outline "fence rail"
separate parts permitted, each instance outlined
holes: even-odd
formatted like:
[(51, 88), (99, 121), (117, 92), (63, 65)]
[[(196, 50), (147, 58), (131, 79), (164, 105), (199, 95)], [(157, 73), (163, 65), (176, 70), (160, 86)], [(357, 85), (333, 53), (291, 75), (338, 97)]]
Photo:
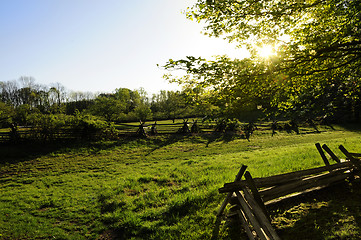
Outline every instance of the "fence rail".
[(91, 133), (81, 130), (73, 129), (60, 129), (53, 131), (45, 131), (29, 128), (25, 130), (21, 130), (14, 132), (8, 131), (10, 132), (0, 132), (0, 143), (12, 142), (17, 142), (37, 140), (61, 140), (78, 139), (82, 139), (86, 138), (88, 139), (92, 139), (97, 136), (97, 132)]
[[(228, 204), (236, 204), (230, 210), (229, 217), (238, 217), (249, 239), (272, 239), (276, 240), (280, 239), (276, 232), (271, 225), (270, 217), (267, 211), (266, 205), (281, 201), (287, 198), (324, 188), (334, 184), (342, 182), (347, 179), (352, 180), (360, 177), (361, 166), (360, 153), (349, 153), (342, 145), (339, 147), (346, 157), (345, 161), (340, 159), (325, 145), (321, 146), (317, 142), (316, 147), (320, 154), (325, 166), (262, 178), (252, 178), (251, 174), (245, 169), (248, 167), (243, 164), (234, 182), (229, 183), (225, 183), (223, 187), (218, 189), (220, 193), (228, 193), (217, 214), (212, 239), (217, 239), (223, 212)], [(335, 164), (330, 164), (328, 159), (322, 149), (324, 149), (331, 159), (335, 161)], [(244, 176), (245, 180), (240, 179)]]

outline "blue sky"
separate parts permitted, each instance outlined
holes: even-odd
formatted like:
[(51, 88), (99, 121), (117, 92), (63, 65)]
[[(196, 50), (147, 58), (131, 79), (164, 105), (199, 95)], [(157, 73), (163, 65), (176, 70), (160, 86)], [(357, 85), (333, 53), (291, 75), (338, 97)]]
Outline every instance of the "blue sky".
[(201, 34), (202, 25), (198, 23), (187, 20), (182, 11), (194, 4), (196, 0), (18, 0), (1, 0), (0, 5), (0, 81), (5, 81), (17, 79), (21, 76), (33, 76), (38, 83), (47, 85), (58, 82), (70, 90), (78, 91), (109, 92), (121, 87), (136, 89), (143, 87), (148, 93), (155, 93), (162, 89), (166, 90), (177, 89), (176, 85), (169, 84), (161, 77), (167, 72), (158, 68), (157, 64), (163, 65), (168, 59), (179, 59), (189, 55), (208, 57), (219, 54), (227, 54), (233, 57), (242, 57), (244, 53), (221, 39), (210, 38)]

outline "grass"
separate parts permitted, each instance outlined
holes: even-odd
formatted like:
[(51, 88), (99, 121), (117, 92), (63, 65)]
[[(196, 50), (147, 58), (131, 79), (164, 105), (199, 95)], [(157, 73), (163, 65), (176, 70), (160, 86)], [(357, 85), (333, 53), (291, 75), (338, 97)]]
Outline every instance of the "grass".
[[(199, 239), (210, 239), (216, 212), (225, 196), (218, 193), (218, 188), (233, 180), (241, 165), (246, 164), (254, 177), (261, 177), (324, 165), (314, 146), (315, 142), (326, 143), (334, 150), (340, 143), (352, 152), (359, 152), (361, 136), (360, 131), (353, 128), (337, 127), (333, 130), (325, 127), (320, 129), (322, 133), (313, 133), (312, 129), (302, 129), (300, 135), (281, 133), (271, 137), (269, 131), (258, 131), (249, 141), (230, 135), (214, 135), (210, 134), (190, 136), (158, 136), (145, 139), (128, 138), (117, 141), (86, 143), (79, 142), (43, 145), (1, 146), (0, 179), (0, 239)], [(272, 209), (273, 224), (283, 239), (313, 239), (335, 239), (345, 237), (357, 239), (361, 237), (360, 226), (361, 209), (358, 205), (361, 195), (357, 188), (344, 187), (338, 196), (325, 192), (320, 199), (313, 197), (289, 205), (285, 204)], [(220, 235), (222, 239), (227, 239), (239, 237), (231, 224), (222, 224)], [(337, 198), (342, 193), (355, 197), (342, 199)], [(340, 152), (336, 151), (337, 156), (343, 156)]]

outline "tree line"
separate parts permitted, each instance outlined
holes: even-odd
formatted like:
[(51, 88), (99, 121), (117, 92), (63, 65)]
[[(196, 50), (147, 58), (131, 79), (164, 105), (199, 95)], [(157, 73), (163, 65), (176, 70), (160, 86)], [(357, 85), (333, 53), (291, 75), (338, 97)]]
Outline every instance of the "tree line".
[(8, 127), (11, 123), (20, 126), (36, 125), (34, 119), (52, 115), (57, 116), (63, 115), (70, 116), (88, 115), (99, 119), (108, 123), (167, 119), (184, 118), (195, 116), (202, 116), (210, 112), (204, 104), (199, 105), (187, 98), (187, 94), (182, 91), (171, 91), (161, 90), (159, 93), (148, 96), (147, 92), (143, 89), (133, 90), (126, 88), (117, 88), (111, 93), (99, 93), (67, 91), (65, 87), (59, 83), (48, 86), (37, 84), (34, 78), (30, 77), (22, 77), (17, 80), (0, 82), (0, 111), (1, 127)]

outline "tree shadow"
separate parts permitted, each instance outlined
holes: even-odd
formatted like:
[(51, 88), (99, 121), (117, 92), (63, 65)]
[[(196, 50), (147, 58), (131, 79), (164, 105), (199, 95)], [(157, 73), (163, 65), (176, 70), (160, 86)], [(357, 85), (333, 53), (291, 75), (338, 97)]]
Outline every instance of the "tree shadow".
[(203, 134), (202, 137), (203, 138), (207, 140), (206, 147), (210, 146), (208, 145), (214, 142), (222, 141), (227, 143), (235, 140), (244, 138), (243, 135), (233, 132), (223, 132), (225, 133), (217, 132), (213, 132), (209, 134)]
[[(266, 206), (274, 219), (273, 225), (277, 224), (276, 229), (281, 239), (301, 240), (312, 239), (361, 239), (361, 205), (359, 204), (361, 199), (361, 182), (353, 182), (352, 185), (345, 182), (317, 191), (311, 192), (305, 195), (285, 200), (272, 206)], [(352, 231), (347, 229), (353, 229)]]
[(127, 144), (137, 146), (140, 142), (154, 146), (146, 155), (146, 156), (159, 149), (183, 140), (186, 139), (191, 142), (197, 143), (202, 142), (199, 138), (195, 138), (190, 134), (172, 134), (170, 135), (161, 135), (145, 137), (142, 138), (135, 135), (123, 136), (117, 140), (105, 141), (78, 140), (74, 139), (51, 141), (47, 142), (33, 141), (25, 141), (18, 143), (4, 143), (0, 144), (0, 152), (1, 156), (0, 165), (13, 164), (30, 161), (52, 153), (63, 153), (87, 151), (96, 154), (101, 151), (123, 146)]
[(346, 123), (338, 125), (340, 126), (348, 131), (359, 133), (361, 133), (361, 124), (359, 123)]
[[(306, 194), (286, 199), (271, 205), (267, 205), (266, 207), (272, 219), (272, 224), (280, 238), (286, 240), (303, 240), (344, 239), (361, 239), (361, 182), (354, 182), (351, 184), (344, 182), (321, 190), (310, 192)], [(243, 230), (239, 219), (230, 219), (224, 226), (223, 231), (227, 233), (228, 239), (247, 239), (247, 236)]]
[(120, 140), (108, 142), (85, 140), (81, 140), (73, 139), (50, 141), (46, 142), (40, 141), (24, 141), (20, 143), (4, 143), (0, 144), (0, 153), (1, 155), (0, 166), (4, 164), (14, 164), (33, 160), (42, 156), (48, 155), (52, 153), (67, 153), (72, 151), (76, 151), (80, 149), (87, 148), (91, 148), (93, 152), (95, 152), (115, 147), (116, 146), (120, 146), (130, 141), (128, 137)]
[(169, 145), (171, 145), (177, 142), (187, 139), (187, 141), (191, 142), (192, 143), (202, 143), (202, 141), (201, 140), (194, 137), (192, 137), (196, 135), (199, 136), (199, 134), (190, 134), (192, 133), (186, 134), (180, 134), (176, 133), (178, 134), (172, 134), (162, 137), (164, 138), (151, 137), (149, 138), (151, 142), (155, 147), (154, 147), (144, 156), (148, 156), (154, 152)]
[(0, 161), (0, 165), (5, 164), (15, 164), (21, 162), (30, 161), (37, 158), (51, 153), (67, 146), (69, 146), (73, 143), (68, 142), (66, 143), (57, 142), (47, 143), (24, 142), (20, 144), (6, 143), (0, 144), (0, 152), (2, 156)]

